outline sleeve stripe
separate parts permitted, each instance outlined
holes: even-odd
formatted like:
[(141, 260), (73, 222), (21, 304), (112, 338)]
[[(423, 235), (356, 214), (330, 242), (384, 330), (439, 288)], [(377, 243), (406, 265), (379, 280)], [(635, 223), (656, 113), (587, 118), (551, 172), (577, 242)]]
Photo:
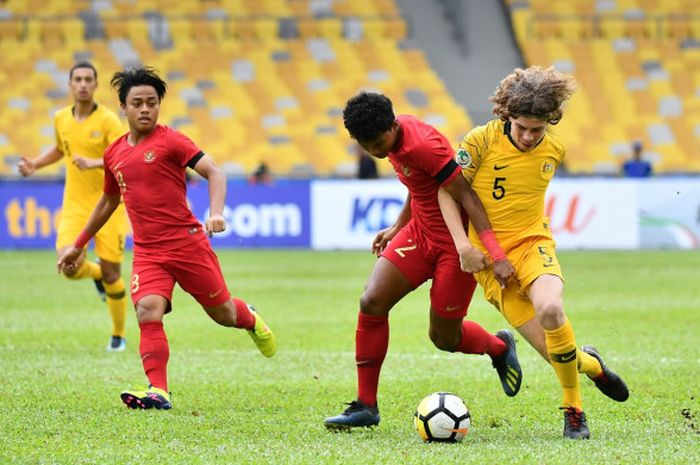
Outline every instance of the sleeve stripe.
[(454, 173), (456, 169), (459, 169), (459, 166), (455, 160), (451, 159), (437, 174), (435, 177), (436, 181), (441, 185), (450, 178), (453, 173)]
[(205, 154), (203, 151), (200, 151), (190, 159), (187, 165), (189, 168), (194, 169), (194, 168), (198, 162)]

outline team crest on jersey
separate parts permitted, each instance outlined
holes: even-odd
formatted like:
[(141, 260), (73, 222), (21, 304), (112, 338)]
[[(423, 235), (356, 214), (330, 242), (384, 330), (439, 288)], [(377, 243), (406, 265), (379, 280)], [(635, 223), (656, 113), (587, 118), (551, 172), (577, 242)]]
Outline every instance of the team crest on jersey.
[(553, 176), (555, 171), (555, 165), (554, 161), (550, 159), (546, 159), (542, 164), (541, 169), (541, 176), (542, 178), (547, 180), (552, 179)]
[(472, 162), (472, 158), (470, 154), (463, 148), (459, 148), (456, 154), (455, 158), (457, 163), (463, 168), (468, 168)]
[(152, 150), (148, 150), (144, 155), (144, 161), (147, 163), (151, 163), (155, 161), (156, 156), (154, 151)]
[(401, 170), (404, 176), (409, 177), (411, 176), (411, 170), (409, 166), (403, 165), (401, 166)]
[(102, 133), (99, 131), (93, 131), (90, 133), (90, 137), (96, 139), (102, 138)]

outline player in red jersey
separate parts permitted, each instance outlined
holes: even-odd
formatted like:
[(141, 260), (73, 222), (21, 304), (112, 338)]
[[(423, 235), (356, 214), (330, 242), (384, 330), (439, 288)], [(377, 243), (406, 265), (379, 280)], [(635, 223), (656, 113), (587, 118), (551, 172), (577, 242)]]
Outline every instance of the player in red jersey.
[[(150, 384), (147, 389), (123, 391), (121, 398), (129, 408), (171, 409), (167, 382), (168, 342), (163, 327), (163, 316), (171, 310), (172, 291), (175, 283), (195, 298), (214, 321), (223, 326), (246, 329), (262, 354), (270, 358), (276, 351), (275, 337), (254, 309), (241, 300), (230, 296), (217, 259), (206, 236), (225, 230), (226, 224), (222, 215), (226, 191), (226, 175), (190, 139), (169, 127), (157, 124), (160, 105), (166, 91), (166, 84), (150, 67), (138, 67), (116, 73), (110, 83), (117, 90), (122, 110), (128, 119), (130, 130), (106, 149), (104, 157), (105, 173), (104, 192), (79, 238), (59, 257), (58, 272), (72, 270), (85, 245), (105, 223), (123, 199), (133, 228), (134, 250), (131, 291), (141, 335), (140, 352), (145, 372)], [(203, 227), (187, 207), (185, 173), (188, 166), (209, 181), (210, 214)]]
[[(497, 370), (503, 389), (508, 396), (516, 395), (520, 387), (522, 376), (512, 333), (504, 329), (493, 336), (475, 322), (464, 320), (476, 283), (472, 275), (461, 270), (459, 256), (452, 245), (452, 239), (440, 212), (437, 195), (440, 186), (449, 186), (460, 174), (460, 168), (454, 159), (454, 152), (448, 140), (434, 128), (412, 116), (395, 117), (391, 102), (385, 95), (363, 92), (349, 100), (343, 114), (345, 127), (364, 149), (378, 159), (388, 158), (400, 180), (408, 189), (408, 197), (394, 225), (379, 232), (373, 241), (372, 251), (379, 256), (361, 297), (356, 334), (356, 361), (358, 376), (358, 396), (342, 414), (325, 419), (325, 427), (335, 430), (378, 425), (380, 419), (377, 403), (377, 393), (380, 370), (388, 348), (389, 329), (388, 318), (390, 309), (406, 295), (426, 281), (432, 278), (429, 337), (440, 350), (470, 354), (488, 354)], [(469, 262), (470, 272), (481, 271), (490, 261), (473, 246), (470, 251), (463, 251), (462, 256)], [(475, 194), (472, 207), (468, 212), (480, 232), (491, 227)], [(498, 260), (493, 267), (498, 278), (507, 281), (514, 271), (508, 260)]]

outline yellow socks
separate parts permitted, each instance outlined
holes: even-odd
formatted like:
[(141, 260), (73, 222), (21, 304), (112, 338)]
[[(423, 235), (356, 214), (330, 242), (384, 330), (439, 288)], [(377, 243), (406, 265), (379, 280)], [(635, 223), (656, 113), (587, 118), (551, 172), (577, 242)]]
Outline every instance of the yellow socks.
[(125, 324), (127, 309), (127, 302), (125, 288), (125, 283), (121, 277), (113, 283), (109, 283), (103, 282), (106, 293), (106, 300), (112, 319), (113, 326), (112, 335), (121, 337), (125, 337)]
[(577, 352), (579, 352), (576, 346), (574, 332), (568, 320), (560, 327), (553, 330), (545, 330), (545, 341), (552, 365), (563, 389), (563, 400), (564, 406), (570, 406), (582, 410), (582, 403), (579, 386), (579, 377), (577, 359)]
[(95, 280), (102, 280), (102, 272), (99, 264), (86, 260), (84, 260), (81, 266), (74, 275), (64, 275), (69, 279), (77, 280), (81, 279), (88, 278)]
[(587, 374), (590, 378), (595, 378), (602, 373), (602, 368), (600, 364), (596, 358), (584, 352), (579, 349), (577, 352), (578, 368), (579, 373)]

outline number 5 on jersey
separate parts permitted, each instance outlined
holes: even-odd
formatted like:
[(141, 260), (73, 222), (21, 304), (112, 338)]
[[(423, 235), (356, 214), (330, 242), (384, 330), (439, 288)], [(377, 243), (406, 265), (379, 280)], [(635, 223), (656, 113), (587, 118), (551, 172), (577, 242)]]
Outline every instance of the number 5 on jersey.
[(495, 177), (494, 182), (492, 194), (493, 198), (497, 200), (501, 200), (505, 195), (506, 191), (504, 186), (500, 183), (507, 179), (504, 177)]

